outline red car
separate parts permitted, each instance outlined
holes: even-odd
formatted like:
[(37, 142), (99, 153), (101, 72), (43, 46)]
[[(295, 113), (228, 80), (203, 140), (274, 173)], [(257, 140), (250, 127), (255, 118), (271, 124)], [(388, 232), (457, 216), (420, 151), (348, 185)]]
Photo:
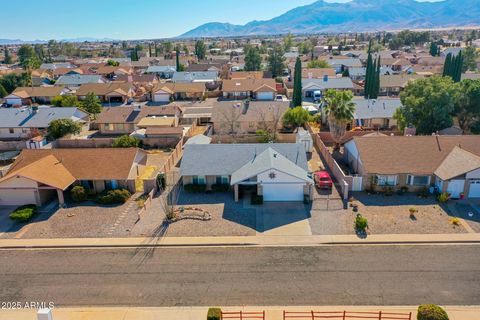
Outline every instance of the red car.
[(314, 174), (314, 180), (317, 187), (321, 189), (331, 189), (333, 184), (333, 182), (328, 172), (326, 171), (319, 171)]

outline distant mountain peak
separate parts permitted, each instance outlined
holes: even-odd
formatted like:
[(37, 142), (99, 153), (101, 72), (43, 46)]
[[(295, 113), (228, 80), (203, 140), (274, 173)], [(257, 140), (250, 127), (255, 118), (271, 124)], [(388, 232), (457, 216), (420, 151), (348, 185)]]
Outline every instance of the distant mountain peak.
[[(454, 27), (480, 25), (480, 0), (446, 0), (438, 2), (418, 2), (414, 0), (354, 0), (344, 3), (333, 3), (319, 0), (311, 4), (298, 7), (270, 20), (262, 21), (252, 21), (244, 25), (235, 25), (228, 23), (207, 23), (185, 33), (179, 37), (184, 38), (235, 36), (283, 34), (290, 33), (354, 32), (401, 29), (411, 28)], [(453, 10), (452, 5), (460, 5), (469, 10)]]

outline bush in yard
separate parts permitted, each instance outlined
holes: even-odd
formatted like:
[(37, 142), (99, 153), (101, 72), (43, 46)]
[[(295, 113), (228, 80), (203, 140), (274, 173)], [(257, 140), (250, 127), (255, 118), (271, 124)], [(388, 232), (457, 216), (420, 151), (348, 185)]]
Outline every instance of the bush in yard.
[(212, 191), (217, 192), (228, 192), (230, 190), (230, 186), (227, 184), (216, 184), (212, 185)]
[(97, 200), (99, 203), (104, 204), (117, 204), (124, 203), (131, 197), (131, 193), (128, 190), (124, 189), (118, 189), (114, 190), (108, 190), (106, 194), (100, 195), (99, 196)]
[(193, 184), (189, 184), (184, 186), (185, 191), (192, 193), (202, 193), (206, 191), (206, 185), (204, 184), (199, 184), (197, 185)]
[(21, 206), (17, 208), (9, 215), (10, 219), (17, 221), (24, 222), (30, 220), (37, 211), (37, 206), (33, 204), (29, 204), (31, 205), (27, 205)]
[(368, 220), (360, 214), (357, 214), (356, 218), (355, 219), (355, 230), (358, 232), (365, 232), (368, 227)]
[(221, 309), (219, 308), (209, 308), (207, 314), (207, 320), (220, 320), (221, 318)]
[(141, 145), (141, 140), (135, 137), (133, 137), (128, 135), (124, 135), (115, 139), (112, 144), (113, 149), (114, 148), (129, 148), (140, 147)]
[(87, 193), (84, 187), (82, 186), (76, 186), (72, 188), (71, 193), (71, 197), (73, 201), (78, 202), (82, 202), (87, 200)]
[(418, 307), (417, 316), (417, 320), (449, 320), (449, 318), (445, 310), (440, 307), (436, 305), (431, 304), (427, 304), (425, 305), (421, 305)]
[(259, 205), (263, 204), (263, 197), (262, 195), (252, 194), (251, 203), (253, 205)]
[(448, 201), (450, 197), (448, 193), (444, 192), (439, 195), (438, 199), (440, 203), (444, 203), (448, 202)]

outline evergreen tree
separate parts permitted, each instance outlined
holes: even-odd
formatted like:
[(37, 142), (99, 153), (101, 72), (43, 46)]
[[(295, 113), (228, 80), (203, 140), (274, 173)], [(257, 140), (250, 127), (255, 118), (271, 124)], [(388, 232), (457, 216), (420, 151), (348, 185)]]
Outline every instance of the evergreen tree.
[(374, 99), (377, 99), (380, 89), (380, 78), (381, 64), (381, 60), (380, 56), (378, 56), (375, 73), (374, 86), (371, 93), (371, 97)]
[(195, 46), (195, 54), (199, 60), (204, 60), (206, 55), (206, 46), (203, 41), (199, 40), (200, 41), (196, 41)]
[(180, 63), (180, 48), (181, 47), (177, 46), (176, 51), (176, 70), (179, 71), (180, 71), (181, 68)]
[(283, 71), (285, 67), (285, 60), (283, 48), (281, 46), (277, 45), (271, 51), (268, 57), (268, 70), (272, 73), (272, 77), (275, 78), (282, 75)]
[(373, 61), (371, 53), (369, 52), (367, 60), (366, 74), (364, 86), (364, 95), (367, 99), (370, 97), (372, 81), (373, 77), (372, 78), (373, 65)]
[(260, 53), (258, 49), (250, 46), (247, 46), (245, 52), (245, 68), (244, 66), (245, 71), (259, 71), (261, 68), (262, 59)]
[(297, 57), (296, 64), (295, 63), (294, 77), (293, 98), (293, 107), (302, 106), (302, 65), (301, 61), (299, 57)]
[(437, 56), (438, 52), (438, 47), (436, 43), (435, 42), (431, 42), (430, 47), (430, 48), (429, 52), (431, 56)]
[(12, 57), (11, 57), (8, 49), (7, 46), (4, 46), (4, 64), (12, 64), (13, 60), (12, 62)]
[(3, 86), (4, 85), (0, 84), (0, 98), (2, 98), (8, 95), (7, 91), (6, 90)]
[(451, 73), (452, 57), (451, 53), (448, 53), (445, 60), (444, 65), (443, 74), (444, 78), (445, 76), (449, 76)]

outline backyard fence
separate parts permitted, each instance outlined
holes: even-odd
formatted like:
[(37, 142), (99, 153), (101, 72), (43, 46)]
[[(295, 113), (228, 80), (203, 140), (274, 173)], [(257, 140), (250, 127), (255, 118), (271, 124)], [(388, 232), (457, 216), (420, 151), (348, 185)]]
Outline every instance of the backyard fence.
[(221, 315), (221, 319), (231, 319), (235, 320), (252, 319), (258, 319), (265, 320), (265, 311), (259, 312), (246, 312), (242, 311), (234, 312), (223, 312), (222, 310)]
[(382, 312), (383, 311), (375, 312), (355, 312), (345, 311), (323, 312), (310, 311), (302, 312), (291, 312), (283, 311), (283, 319), (286, 320), (290, 319), (297, 320), (305, 320), (328, 319), (339, 319), (344, 320), (365, 319), (388, 320), (412, 320), (412, 313), (404, 313)]
[(157, 188), (153, 189), (147, 194), (147, 198), (145, 199), (144, 204), (140, 211), (138, 213), (138, 219), (140, 220), (144, 215), (150, 208), (152, 204), (152, 201), (154, 196), (157, 191), (156, 189)]

